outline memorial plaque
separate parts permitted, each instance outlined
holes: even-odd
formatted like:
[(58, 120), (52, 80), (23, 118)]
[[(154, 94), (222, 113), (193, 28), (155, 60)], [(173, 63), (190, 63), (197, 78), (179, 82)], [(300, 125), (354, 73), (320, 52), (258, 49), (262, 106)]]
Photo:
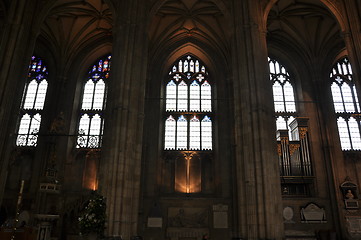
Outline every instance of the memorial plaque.
[(149, 216), (147, 226), (150, 228), (162, 228), (162, 218), (150, 217)]
[(283, 216), (285, 220), (285, 223), (294, 223), (294, 221), (292, 221), (294, 214), (294, 212), (292, 208), (290, 207), (285, 207), (283, 211)]
[(227, 212), (214, 212), (213, 214), (213, 218), (214, 228), (228, 228), (228, 216)]

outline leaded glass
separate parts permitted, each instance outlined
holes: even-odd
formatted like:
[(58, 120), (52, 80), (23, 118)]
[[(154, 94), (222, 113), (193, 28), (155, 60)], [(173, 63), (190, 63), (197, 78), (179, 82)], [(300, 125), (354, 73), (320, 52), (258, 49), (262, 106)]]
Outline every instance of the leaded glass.
[(361, 144), (360, 117), (352, 117), (360, 115), (360, 108), (357, 95), (356, 89), (353, 80), (352, 70), (351, 65), (347, 57), (344, 57), (337, 62), (333, 67), (330, 73), (331, 85), (331, 89), (333, 100), (334, 107), (337, 118), (337, 123), (341, 146), (342, 150), (361, 150)]
[(48, 84), (47, 79), (48, 74), (47, 69), (43, 62), (40, 58), (33, 56), (31, 59), (28, 70), (27, 81), (24, 90), (22, 102), (21, 107), (23, 114), (20, 118), (16, 143), (17, 146), (26, 146), (33, 147), (37, 145), (38, 133), (40, 128), (41, 122), (41, 115), (44, 107), (46, 96)]
[(207, 116), (206, 116), (202, 119), (201, 126), (201, 133), (202, 138), (201, 140), (202, 150), (211, 150), (212, 148), (212, 123), (211, 119)]
[(190, 88), (190, 111), (200, 111), (200, 87), (196, 80), (195, 80), (191, 83)]
[(178, 86), (178, 92), (177, 101), (178, 99), (177, 106), (177, 110), (180, 111), (187, 111), (188, 109), (188, 87), (185, 81), (181, 81), (179, 85)]
[[(169, 77), (166, 82), (165, 93), (165, 112), (172, 112), (172, 116), (170, 115), (166, 116), (165, 125), (164, 150), (211, 150), (212, 146), (211, 127), (206, 131), (202, 130), (201, 114), (212, 114), (212, 88), (208, 78), (208, 73), (205, 67), (200, 61), (189, 55), (181, 59), (177, 60), (169, 72)], [(202, 136), (203, 132), (208, 135), (205, 148), (202, 147)]]
[(276, 126), (277, 130), (285, 129), (289, 129), (289, 135), (291, 136), (289, 125), (295, 117), (296, 110), (296, 106), (294, 94), (294, 90), (290, 79), (290, 75), (284, 66), (277, 61), (269, 58), (270, 79), (272, 83), (274, 105), (276, 117)]
[(166, 121), (165, 124), (165, 147), (163, 147), (167, 150), (174, 150), (176, 146), (175, 147), (176, 141), (176, 122), (173, 116), (169, 116)]
[(189, 147), (187, 145), (188, 135), (188, 123), (184, 116), (182, 115), (178, 118), (177, 125), (177, 150), (185, 150)]
[(190, 144), (189, 149), (192, 150), (200, 150), (200, 135), (201, 137), (200, 130), (200, 123), (199, 119), (195, 116), (193, 116), (193, 117), (190, 121)]
[(89, 70), (87, 80), (84, 85), (81, 108), (81, 116), (79, 121), (77, 145), (77, 148), (100, 148), (103, 133), (104, 119), (104, 110), (106, 102), (107, 86), (107, 79), (109, 78), (109, 74), (111, 65), (111, 56), (109, 55), (97, 61)]
[(204, 112), (210, 112), (212, 111), (211, 96), (211, 85), (205, 80), (203, 84), (201, 86), (201, 110)]

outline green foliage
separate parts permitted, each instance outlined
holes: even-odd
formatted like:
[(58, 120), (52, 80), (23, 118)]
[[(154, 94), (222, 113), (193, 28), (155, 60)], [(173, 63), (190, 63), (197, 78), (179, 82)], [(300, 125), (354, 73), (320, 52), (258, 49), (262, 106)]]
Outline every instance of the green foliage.
[(103, 233), (105, 228), (105, 224), (106, 214), (105, 215), (106, 207), (105, 198), (96, 192), (95, 191), (91, 193), (91, 197), (78, 220), (79, 221), (80, 233), (82, 235), (86, 235), (92, 232), (96, 233), (99, 236), (103, 236)]

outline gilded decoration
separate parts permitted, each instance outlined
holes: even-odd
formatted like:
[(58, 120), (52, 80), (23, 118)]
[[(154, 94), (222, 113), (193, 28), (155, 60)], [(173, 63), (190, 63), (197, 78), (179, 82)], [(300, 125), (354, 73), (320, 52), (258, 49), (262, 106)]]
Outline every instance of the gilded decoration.
[(277, 150), (278, 156), (281, 156), (282, 154), (281, 144), (277, 144)]
[(307, 127), (300, 127), (298, 128), (299, 130), (300, 139), (304, 139), (306, 136), (308, 129)]
[(290, 144), (289, 147), (290, 154), (293, 155), (293, 154), (296, 150), (300, 148), (300, 144)]
[(288, 145), (289, 143), (289, 138), (287, 137), (281, 137), (281, 143), (284, 144)]

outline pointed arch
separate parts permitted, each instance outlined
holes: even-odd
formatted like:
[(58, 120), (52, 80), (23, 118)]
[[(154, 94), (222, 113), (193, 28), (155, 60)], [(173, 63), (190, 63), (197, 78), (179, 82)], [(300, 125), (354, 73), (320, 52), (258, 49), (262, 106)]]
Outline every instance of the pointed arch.
[(38, 136), (41, 124), (42, 114), (45, 102), (48, 85), (48, 73), (47, 66), (40, 57), (32, 56), (29, 66), (27, 79), (23, 93), (23, 97), (21, 105), (21, 110), (22, 114), (20, 118), (17, 134), (16, 145), (19, 146), (35, 147), (37, 144)]
[(104, 111), (106, 106), (107, 86), (107, 82), (109, 77), (111, 65), (111, 55), (107, 55), (97, 60), (89, 69), (87, 77), (83, 84), (84, 84), (82, 97), (80, 114), (78, 124), (77, 148), (100, 148), (102, 143), (102, 139), (104, 123)]
[(334, 108), (337, 118), (337, 123), (340, 141), (342, 150), (346, 151), (351, 150), (361, 150), (361, 130), (360, 107), (358, 99), (358, 95), (353, 77), (352, 67), (347, 56), (338, 60), (334, 65), (330, 73), (330, 86), (333, 100)]
[[(164, 82), (165, 88), (165, 116), (166, 114), (164, 137), (164, 150), (212, 150), (211, 120), (212, 110), (212, 84), (208, 76), (208, 71), (203, 62), (193, 55), (189, 53), (176, 60), (170, 68), (166, 81)], [(207, 117), (203, 116), (207, 113)]]

